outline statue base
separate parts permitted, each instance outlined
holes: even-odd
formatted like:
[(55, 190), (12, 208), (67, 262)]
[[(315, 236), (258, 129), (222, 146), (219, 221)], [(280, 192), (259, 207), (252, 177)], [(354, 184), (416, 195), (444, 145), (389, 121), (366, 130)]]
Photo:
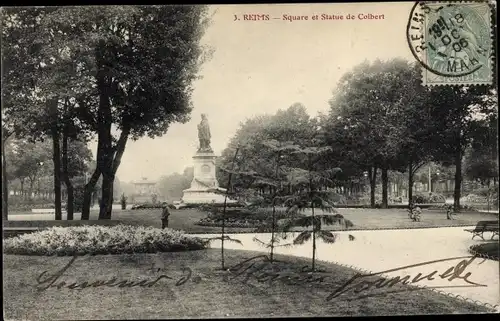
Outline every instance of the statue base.
[[(183, 191), (182, 202), (187, 205), (192, 204), (224, 204), (224, 195), (219, 194), (206, 190), (187, 189)], [(234, 202), (235, 201), (227, 199), (227, 204)]]
[[(223, 204), (224, 202), (226, 189), (221, 188), (218, 186), (218, 182), (216, 178), (216, 167), (215, 162), (216, 156), (211, 149), (199, 150), (193, 157), (194, 175), (190, 188), (183, 191), (182, 203), (187, 204)], [(235, 203), (236, 201), (228, 199), (227, 198), (226, 203)]]

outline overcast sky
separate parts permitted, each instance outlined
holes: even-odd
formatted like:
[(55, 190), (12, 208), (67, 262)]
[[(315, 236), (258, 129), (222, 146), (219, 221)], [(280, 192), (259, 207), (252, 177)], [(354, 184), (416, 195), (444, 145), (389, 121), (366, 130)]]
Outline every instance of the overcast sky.
[[(211, 6), (212, 21), (203, 38), (203, 43), (212, 46), (215, 50), (212, 59), (204, 64), (200, 72), (203, 78), (195, 83), (192, 98), (194, 109), (191, 115), (191, 121), (185, 124), (173, 124), (164, 136), (156, 139), (143, 138), (137, 141), (128, 143), (117, 175), (121, 181), (130, 181), (146, 177), (151, 180), (176, 172), (182, 172), (185, 167), (190, 166), (198, 145), (197, 128), (202, 113), (207, 113), (212, 135), (212, 146), (216, 154), (220, 154), (243, 120), (258, 114), (274, 113), (279, 109), (285, 109), (296, 102), (303, 103), (311, 116), (329, 109), (328, 102), (339, 79), (344, 73), (365, 60), (386, 59), (400, 57), (414, 61), (406, 41), (406, 25), (413, 2), (398, 3), (379, 3), (264, 5), (233, 5)], [(267, 21), (244, 21), (242, 15), (248, 13), (270, 14), (271, 19)], [(310, 15), (323, 14), (344, 15), (344, 20), (311, 20)], [(310, 16), (308, 21), (282, 21), (282, 14)], [(358, 14), (383, 15), (384, 19), (372, 20), (358, 20)], [(345, 16), (350, 13), (356, 16), (356, 20), (346, 20)], [(234, 14), (239, 14), (241, 20), (234, 21)], [(92, 144), (91, 148), (95, 154), (96, 145)]]

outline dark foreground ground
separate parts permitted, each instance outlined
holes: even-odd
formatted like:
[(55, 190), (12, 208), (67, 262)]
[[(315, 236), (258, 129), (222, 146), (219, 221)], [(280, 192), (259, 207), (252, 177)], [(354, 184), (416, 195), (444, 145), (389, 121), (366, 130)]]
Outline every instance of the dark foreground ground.
[[(345, 316), (400, 315), (489, 312), (486, 308), (423, 289), (413, 291), (407, 286), (396, 285), (392, 288), (372, 289), (355, 293), (351, 290), (329, 301), (325, 299), (355, 275), (355, 271), (344, 267), (323, 263), (318, 264), (323, 270), (323, 281), (305, 282), (307, 275), (299, 272), (303, 267), (310, 264), (309, 260), (283, 256), (277, 256), (281, 261), (275, 267), (293, 277), (290, 282), (285, 276), (270, 284), (262, 274), (251, 274), (246, 283), (244, 274), (239, 275), (248, 264), (233, 272), (220, 270), (220, 250), (211, 249), (197, 251), (170, 253), (84, 256), (78, 258), (53, 284), (67, 283), (59, 288), (52, 287), (40, 292), (36, 287), (43, 287), (49, 284), (47, 280), (70, 261), (70, 257), (39, 257), (3, 255), (4, 281), (4, 320), (107, 319), (128, 319), (232, 317), (309, 316)], [(66, 285), (73, 283), (104, 281), (117, 277), (117, 282), (125, 280), (138, 282), (142, 280), (155, 281), (161, 274), (166, 276), (150, 287), (133, 287), (105, 286), (70, 289)], [(263, 254), (254, 252), (226, 250), (226, 268), (233, 267), (251, 257)], [(268, 264), (262, 271), (270, 272), (272, 268)]]

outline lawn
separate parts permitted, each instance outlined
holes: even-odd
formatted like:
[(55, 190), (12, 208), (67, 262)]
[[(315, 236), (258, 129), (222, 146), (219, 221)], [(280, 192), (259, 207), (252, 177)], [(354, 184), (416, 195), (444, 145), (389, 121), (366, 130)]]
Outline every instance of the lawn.
[[(455, 220), (447, 220), (445, 210), (434, 210), (422, 209), (421, 222), (412, 222), (408, 217), (407, 210), (397, 209), (361, 209), (347, 208), (345, 209), (338, 209), (338, 212), (354, 223), (353, 230), (377, 229), (400, 228), (418, 228), (448, 226), (467, 226), (474, 225), (481, 220), (497, 220), (499, 216), (491, 213), (469, 212), (464, 212), (455, 216)], [(206, 213), (195, 209), (184, 209), (180, 210), (170, 210), (169, 227), (182, 230), (188, 233), (219, 233), (222, 228), (195, 225), (196, 222), (207, 215)], [(118, 220), (131, 225), (145, 225), (157, 227), (161, 227), (161, 210), (157, 209), (147, 210), (119, 210), (113, 211), (113, 220)], [(235, 233), (254, 232), (255, 228), (226, 228), (226, 233)], [(94, 211), (91, 215), (91, 219), (97, 219), (98, 213)]]
[[(395, 315), (492, 312), (483, 307), (424, 289), (412, 291), (407, 286), (397, 285), (391, 288), (367, 290), (356, 294), (351, 290), (327, 302), (326, 297), (354, 276), (356, 272), (347, 268), (321, 262), (320, 266), (326, 276), (323, 281), (295, 284), (290, 281), (260, 282), (252, 276), (247, 283), (243, 282), (245, 276), (232, 272), (220, 270), (220, 251), (215, 249), (197, 251), (149, 254), (80, 256), (59, 278), (55, 284), (103, 281), (115, 277), (119, 280), (156, 280), (160, 274), (167, 275), (173, 279), (161, 279), (150, 287), (121, 287), (101, 286), (92, 288), (74, 289), (52, 287), (40, 292), (35, 288), (39, 274), (45, 270), (52, 275), (69, 263), (71, 257), (51, 257), (4, 255), (4, 319), (50, 320), (59, 319), (134, 319), (210, 317), (329, 316)], [(279, 270), (296, 274), (304, 266), (311, 262), (305, 259), (277, 255)], [(231, 250), (226, 250), (226, 267), (233, 266), (248, 258), (263, 253)], [(192, 275), (181, 282), (188, 272), (182, 272), (182, 267), (189, 267)], [(45, 274), (39, 280), (47, 280), (49, 275)], [(161, 269), (155, 273), (151, 267)], [(269, 265), (260, 271), (270, 270)]]

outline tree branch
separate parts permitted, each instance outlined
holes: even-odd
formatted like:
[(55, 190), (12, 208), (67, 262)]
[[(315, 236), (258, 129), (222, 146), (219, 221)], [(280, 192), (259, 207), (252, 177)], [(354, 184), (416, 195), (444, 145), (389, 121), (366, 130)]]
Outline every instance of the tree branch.
[(427, 161), (421, 161), (420, 164), (416, 165), (412, 170), (412, 173), (410, 174), (414, 175), (418, 169), (419, 169), (426, 164), (427, 164)]
[(122, 131), (114, 149), (116, 153), (113, 160), (112, 171), (113, 175), (117, 173), (116, 172), (121, 162), (121, 160), (130, 132), (130, 126), (126, 124)]

